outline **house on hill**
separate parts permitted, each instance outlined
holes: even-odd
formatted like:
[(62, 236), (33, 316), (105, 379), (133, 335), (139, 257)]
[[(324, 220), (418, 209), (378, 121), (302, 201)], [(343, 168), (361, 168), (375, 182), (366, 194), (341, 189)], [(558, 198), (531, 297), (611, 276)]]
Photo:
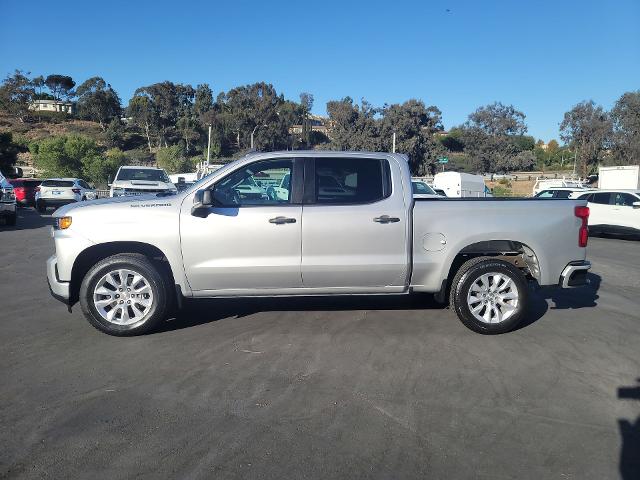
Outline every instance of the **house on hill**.
[(75, 113), (76, 107), (75, 102), (50, 99), (39, 99), (32, 101), (29, 107), (30, 110), (35, 111), (62, 112), (66, 113), (71, 114)]

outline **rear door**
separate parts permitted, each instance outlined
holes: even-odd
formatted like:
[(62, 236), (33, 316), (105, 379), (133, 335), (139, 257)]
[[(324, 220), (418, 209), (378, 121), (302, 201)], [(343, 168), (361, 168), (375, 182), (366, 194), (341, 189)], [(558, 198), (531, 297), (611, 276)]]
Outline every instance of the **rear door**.
[(611, 193), (609, 192), (596, 192), (588, 199), (588, 205), (590, 209), (590, 213), (588, 222), (590, 226), (612, 225), (612, 206), (610, 205)]
[[(408, 260), (408, 210), (401, 189), (401, 169), (384, 158), (345, 157), (320, 157), (307, 160), (305, 166), (305, 185), (302, 230), (302, 275), (304, 288), (329, 289), (342, 288), (346, 291), (389, 291), (389, 287), (401, 290), (406, 283)], [(393, 184), (399, 187), (394, 191)]]
[(625, 192), (616, 192), (612, 194), (613, 206), (613, 214), (612, 216), (615, 222), (615, 225), (625, 228), (629, 228), (640, 229), (640, 209), (633, 208), (633, 203), (640, 201), (640, 199), (629, 193)]

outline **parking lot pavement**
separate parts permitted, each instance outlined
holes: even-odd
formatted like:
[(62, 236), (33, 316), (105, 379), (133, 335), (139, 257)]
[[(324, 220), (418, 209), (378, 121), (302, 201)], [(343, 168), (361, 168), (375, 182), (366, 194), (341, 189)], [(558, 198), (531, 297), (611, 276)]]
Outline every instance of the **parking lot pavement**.
[(325, 478), (570, 478), (581, 479), (638, 478), (640, 471), (640, 242), (591, 238), (588, 253), (594, 265), (590, 288), (559, 292), (544, 290), (535, 295), (529, 325), (502, 336), (483, 336), (467, 331), (449, 310), (437, 306), (428, 296), (205, 301), (194, 304), (157, 334), (133, 338), (113, 338), (94, 330), (75, 307), (72, 314), (48, 295), (43, 263), (53, 250), (48, 219), (30, 210), (19, 210), (18, 228), (0, 227), (0, 275), (0, 478)]

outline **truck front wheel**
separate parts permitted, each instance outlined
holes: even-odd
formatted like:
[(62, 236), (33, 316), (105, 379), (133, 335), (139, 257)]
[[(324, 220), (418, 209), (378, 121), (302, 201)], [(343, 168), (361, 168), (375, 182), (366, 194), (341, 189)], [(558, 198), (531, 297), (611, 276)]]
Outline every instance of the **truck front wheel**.
[(462, 265), (452, 281), (450, 295), (450, 305), (464, 325), (474, 331), (484, 334), (495, 334), (504, 333), (514, 329), (525, 317), (528, 303), (528, 286), (525, 278), (518, 268), (508, 262), (487, 257), (480, 257), (469, 260)]
[(148, 333), (158, 326), (167, 316), (171, 299), (167, 276), (162, 272), (145, 256), (136, 254), (118, 254), (102, 260), (89, 270), (82, 281), (79, 298), (84, 315), (93, 326), (104, 333), (117, 336), (128, 336)]

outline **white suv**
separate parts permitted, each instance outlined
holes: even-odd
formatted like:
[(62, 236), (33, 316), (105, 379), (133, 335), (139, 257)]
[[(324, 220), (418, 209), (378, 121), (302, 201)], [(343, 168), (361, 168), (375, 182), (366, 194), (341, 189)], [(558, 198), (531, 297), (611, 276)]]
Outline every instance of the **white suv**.
[(76, 202), (88, 200), (92, 200), (96, 198), (96, 192), (88, 183), (81, 179), (73, 178), (52, 178), (43, 181), (36, 191), (35, 200), (37, 210), (41, 213), (45, 213), (48, 207), (52, 207), (56, 208), (65, 205)]
[(114, 180), (110, 187), (110, 197), (143, 195), (146, 194), (165, 193), (176, 194), (177, 190), (176, 186), (172, 183), (164, 169), (151, 167), (133, 166), (122, 166), (118, 171)]
[(640, 190), (599, 190), (586, 193), (576, 198), (583, 200), (587, 199), (590, 212), (588, 222), (589, 230), (593, 232), (610, 233), (628, 235), (640, 235)]
[(12, 184), (8, 182), (4, 176), (0, 173), (0, 218), (5, 218), (5, 224), (12, 226), (16, 224), (17, 214), (17, 207), (15, 193)]

